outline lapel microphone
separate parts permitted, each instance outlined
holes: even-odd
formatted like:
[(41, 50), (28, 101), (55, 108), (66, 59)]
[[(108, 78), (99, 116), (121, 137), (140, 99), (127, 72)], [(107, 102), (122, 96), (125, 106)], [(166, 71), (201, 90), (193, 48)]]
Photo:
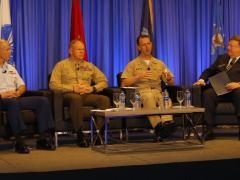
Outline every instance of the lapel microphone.
[(150, 67), (148, 67), (147, 70), (150, 70)]

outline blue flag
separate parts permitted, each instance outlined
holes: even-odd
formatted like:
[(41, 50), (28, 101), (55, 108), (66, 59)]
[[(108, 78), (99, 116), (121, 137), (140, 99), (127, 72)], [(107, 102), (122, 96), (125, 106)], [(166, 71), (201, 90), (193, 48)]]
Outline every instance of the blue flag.
[(223, 4), (222, 0), (217, 0), (213, 1), (213, 27), (212, 31), (211, 48), (211, 64), (214, 62), (219, 54), (223, 54), (225, 51), (224, 37), (223, 26)]
[[(9, 0), (0, 0), (0, 31), (1, 29), (0, 37), (1, 39), (5, 39), (6, 40), (10, 43), (11, 49), (13, 49), (13, 45), (12, 28), (10, 15), (10, 11)], [(12, 59), (12, 55), (9, 63), (14, 64), (13, 60)]]
[(140, 34), (143, 35), (150, 35), (152, 41), (153, 39), (153, 21), (152, 4), (152, 0), (144, 0), (143, 7), (141, 23), (141, 27)]

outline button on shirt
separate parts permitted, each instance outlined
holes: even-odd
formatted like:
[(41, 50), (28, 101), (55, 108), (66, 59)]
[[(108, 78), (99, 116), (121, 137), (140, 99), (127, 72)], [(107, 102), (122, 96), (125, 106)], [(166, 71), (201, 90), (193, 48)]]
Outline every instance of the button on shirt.
[(14, 91), (20, 87), (21, 85), (25, 85), (24, 81), (22, 79), (15, 68), (11, 65), (6, 63), (2, 66), (4, 67), (0, 67), (0, 93), (6, 92), (9, 91)]

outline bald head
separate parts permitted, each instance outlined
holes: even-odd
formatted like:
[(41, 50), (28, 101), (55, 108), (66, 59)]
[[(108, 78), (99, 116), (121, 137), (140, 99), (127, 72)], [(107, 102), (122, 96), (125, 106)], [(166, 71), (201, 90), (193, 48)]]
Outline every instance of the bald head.
[(2, 47), (8, 45), (9, 45), (8, 41), (4, 40), (5, 39), (0, 39), (0, 47)]
[(0, 40), (0, 62), (1, 64), (4, 63), (4, 62), (9, 60), (11, 53), (10, 45), (8, 41), (1, 39)]

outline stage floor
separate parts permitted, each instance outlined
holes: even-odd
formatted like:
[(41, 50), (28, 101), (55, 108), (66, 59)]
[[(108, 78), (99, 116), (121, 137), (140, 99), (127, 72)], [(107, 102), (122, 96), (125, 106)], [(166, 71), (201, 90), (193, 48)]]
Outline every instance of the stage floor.
[(240, 142), (235, 135), (235, 137), (220, 137), (214, 140), (206, 142), (204, 148), (199, 149), (181, 150), (161, 151), (129, 153), (115, 154), (105, 154), (91, 150), (91, 148), (80, 148), (72, 144), (58, 147), (56, 151), (52, 151), (32, 150), (30, 154), (24, 155), (14, 153), (13, 150), (1, 150), (0, 155), (0, 173), (29, 172), (47, 172), (52, 171), (73, 170), (99, 168), (113, 167), (137, 165), (166, 164), (180, 162), (208, 161), (211, 160), (234, 159), (240, 158)]

